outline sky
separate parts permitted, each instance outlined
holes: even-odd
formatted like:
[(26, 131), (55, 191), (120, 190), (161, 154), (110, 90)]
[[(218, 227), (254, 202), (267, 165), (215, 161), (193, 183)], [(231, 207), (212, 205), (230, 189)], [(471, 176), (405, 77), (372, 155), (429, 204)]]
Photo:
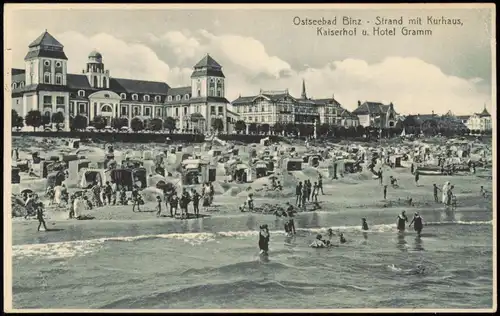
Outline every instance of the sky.
[[(445, 113), (450, 110), (459, 116), (482, 111), (484, 105), (490, 112), (492, 105), (492, 46), (494, 31), (491, 27), (492, 9), (368, 9), (325, 8), (321, 9), (200, 9), (193, 7), (189, 9), (126, 9), (122, 6), (111, 9), (94, 8), (63, 9), (54, 4), (47, 10), (24, 8), (11, 11), (6, 16), (6, 47), (11, 49), (13, 68), (24, 68), (24, 58), (29, 44), (46, 29), (63, 44), (70, 73), (82, 73), (89, 52), (95, 49), (102, 53), (104, 62), (112, 77), (163, 81), (174, 87), (189, 85), (193, 65), (208, 53), (222, 66), (226, 79), (226, 98), (231, 102), (240, 95), (257, 95), (260, 90), (289, 90), (292, 95), (299, 97), (303, 79), (306, 84), (308, 96), (314, 98), (328, 98), (334, 96), (346, 109), (355, 110), (358, 101), (393, 102), (397, 113), (409, 114)], [(445, 17), (462, 20), (462, 26), (421, 26), (432, 30), (432, 36), (358, 36), (345, 37), (317, 35), (317, 26), (294, 25), (294, 18), (332, 19), (336, 16), (339, 24), (345, 15), (364, 22), (358, 29), (372, 30), (377, 16), (391, 18), (405, 18), (423, 17), (424, 21), (431, 15), (438, 18)]]

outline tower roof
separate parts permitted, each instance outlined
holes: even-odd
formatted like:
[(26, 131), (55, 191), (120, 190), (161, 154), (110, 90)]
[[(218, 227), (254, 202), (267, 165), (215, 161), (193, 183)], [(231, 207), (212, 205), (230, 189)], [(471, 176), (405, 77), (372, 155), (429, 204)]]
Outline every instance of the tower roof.
[(63, 45), (58, 41), (50, 34), (45, 30), (42, 34), (29, 45), (30, 49), (32, 47), (44, 45), (45, 46), (53, 46), (63, 48)]
[(486, 109), (486, 108), (485, 106), (483, 110), (480, 114), (479, 112), (479, 116), (483, 117), (490, 116), (490, 114)]
[(102, 59), (102, 54), (97, 51), (98, 50), (93, 50), (93, 51), (89, 53), (88, 58), (93, 58)]
[(193, 67), (196, 68), (205, 68), (203, 67), (212, 68), (222, 68), (222, 66), (218, 63), (208, 54), (207, 54)]

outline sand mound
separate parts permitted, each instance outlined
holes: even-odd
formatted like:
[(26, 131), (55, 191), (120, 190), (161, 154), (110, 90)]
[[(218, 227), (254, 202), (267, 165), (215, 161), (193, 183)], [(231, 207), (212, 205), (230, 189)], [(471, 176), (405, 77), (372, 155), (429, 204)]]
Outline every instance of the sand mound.
[(225, 194), (222, 195), (226, 196), (230, 196), (234, 197), (239, 195), (238, 194), (242, 192), (242, 189), (239, 187), (231, 187), (230, 189), (223, 193)]
[(158, 182), (160, 181), (164, 181), (166, 184), (166, 178), (160, 175), (156, 174), (157, 175), (152, 175), (152, 176), (148, 178), (148, 186), (150, 186), (155, 187)]
[(143, 190), (142, 189), (141, 195), (145, 203), (146, 202), (154, 202), (156, 201), (156, 197), (158, 196), (162, 197), (163, 195), (163, 191), (154, 187), (148, 187)]
[[(219, 194), (223, 194), (229, 187), (224, 183), (219, 182), (221, 181), (215, 181), (211, 183), (213, 184), (214, 192), (217, 196)], [(226, 188), (223, 187), (226, 186)]]

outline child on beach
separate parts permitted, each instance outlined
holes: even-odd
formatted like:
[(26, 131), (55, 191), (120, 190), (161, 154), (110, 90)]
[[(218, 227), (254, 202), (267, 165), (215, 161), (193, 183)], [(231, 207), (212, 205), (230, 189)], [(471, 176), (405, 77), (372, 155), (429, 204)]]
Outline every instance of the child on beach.
[(157, 210), (156, 216), (159, 217), (161, 215), (161, 211), (162, 203), (160, 196), (158, 196), (156, 197), (157, 203), (156, 211)]
[(418, 171), (416, 171), (415, 174), (415, 182), (416, 186), (419, 186), (419, 179), (420, 175)]
[(177, 209), (179, 202), (179, 198), (178, 200), (177, 194), (174, 193), (170, 200), (170, 211), (172, 219), (176, 214), (177, 216)]
[(137, 205), (137, 211), (140, 212), (141, 212), (140, 208), (141, 200), (142, 200), (139, 193), (137, 184), (135, 185), (132, 191), (133, 206), (132, 211), (135, 212), (135, 208)]
[(251, 192), (248, 196), (247, 201), (247, 203), (249, 211), (253, 211), (254, 207), (253, 195)]
[(38, 222), (39, 220), (39, 224), (37, 230), (38, 231), (40, 231), (41, 226), (43, 225), (45, 231), (47, 231), (48, 230), (44, 219), (43, 216), (43, 207), (40, 202), (36, 207), (37, 217)]
[(199, 202), (201, 197), (199, 193), (194, 189), (192, 189), (192, 195), (193, 209), (194, 213), (198, 219), (199, 216)]

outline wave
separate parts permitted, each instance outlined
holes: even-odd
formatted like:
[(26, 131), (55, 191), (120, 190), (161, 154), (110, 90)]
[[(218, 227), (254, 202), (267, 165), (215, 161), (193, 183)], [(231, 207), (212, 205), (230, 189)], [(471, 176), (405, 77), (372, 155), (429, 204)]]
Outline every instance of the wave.
[[(99, 250), (105, 242), (132, 242), (145, 240), (164, 239), (172, 239), (181, 240), (192, 245), (197, 245), (208, 242), (212, 242), (219, 238), (233, 238), (242, 239), (259, 235), (259, 231), (229, 231), (225, 232), (175, 233), (150, 235), (128, 236), (106, 237), (97, 239), (70, 241), (38, 244), (12, 245), (12, 251), (13, 257), (33, 257), (42, 256), (48, 259), (68, 258), (80, 255), (87, 255)], [(338, 232), (356, 232), (373, 233), (396, 232), (396, 224), (381, 224), (379, 225), (374, 225), (367, 231), (363, 231), (360, 226), (345, 226), (314, 228), (297, 228), (298, 236), (305, 235), (309, 235), (315, 233), (327, 233), (329, 228)], [(447, 222), (430, 222), (424, 224), (428, 226), (453, 225), (492, 225), (492, 220), (488, 221), (477, 221), (465, 222), (461, 221)], [(285, 231), (270, 231), (274, 235), (285, 235)]]

